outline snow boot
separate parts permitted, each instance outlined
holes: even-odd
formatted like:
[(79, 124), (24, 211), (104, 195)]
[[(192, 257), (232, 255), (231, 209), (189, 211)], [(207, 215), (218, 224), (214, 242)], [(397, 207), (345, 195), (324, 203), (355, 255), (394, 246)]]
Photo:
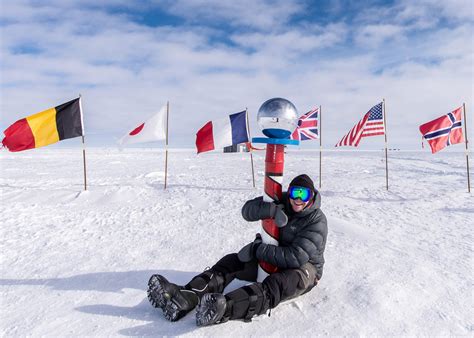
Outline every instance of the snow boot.
[(161, 308), (166, 319), (170, 321), (177, 321), (195, 308), (199, 301), (199, 297), (196, 293), (181, 286), (171, 283), (163, 276), (157, 274), (152, 275), (148, 283), (148, 292), (147, 290), (148, 299), (154, 308)]
[(202, 296), (201, 301), (197, 308), (196, 315), (196, 324), (199, 326), (206, 326), (214, 324), (223, 323), (229, 320), (243, 320), (249, 322), (253, 316), (259, 315), (265, 313), (270, 307), (270, 300), (268, 296), (268, 292), (263, 284), (259, 283), (254, 283), (235, 290), (225, 295), (214, 293), (206, 294)]
[(229, 318), (229, 316), (225, 316), (227, 308), (227, 302), (226, 298), (223, 294), (217, 293), (207, 293), (201, 297), (201, 301), (197, 308), (196, 313), (196, 322), (197, 326), (206, 326), (223, 322), (227, 321)]
[(222, 293), (226, 285), (225, 279), (222, 273), (219, 272), (212, 269), (208, 269), (193, 278), (189, 283), (185, 285), (185, 288), (194, 292), (200, 297), (207, 293)]

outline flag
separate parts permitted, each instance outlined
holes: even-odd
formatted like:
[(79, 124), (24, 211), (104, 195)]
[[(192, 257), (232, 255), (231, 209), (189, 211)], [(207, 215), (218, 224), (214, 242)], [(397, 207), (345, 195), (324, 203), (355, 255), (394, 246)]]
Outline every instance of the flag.
[(15, 152), (42, 147), (55, 143), (59, 141), (84, 135), (80, 97), (68, 102), (16, 121), (3, 132), (5, 136), (1, 143), (10, 151)]
[(207, 122), (196, 134), (196, 143), (197, 153), (209, 151), (240, 143), (244, 143), (249, 141), (247, 126), (247, 117), (246, 110), (238, 113), (232, 114), (225, 118)]
[(461, 116), (462, 112), (462, 107), (460, 107), (445, 115), (424, 124), (419, 127), (420, 132), (429, 144), (433, 153), (435, 153), (450, 145), (464, 142), (464, 137), (463, 137)]
[(298, 121), (298, 126), (295, 130), (290, 136), (290, 139), (303, 141), (306, 140), (319, 139), (319, 128), (318, 124), (319, 124), (318, 120), (319, 116), (319, 108), (315, 108), (300, 117)]
[(372, 107), (364, 116), (363, 119), (358, 122), (335, 146), (353, 146), (357, 147), (363, 137), (367, 137), (381, 135), (385, 134), (384, 120), (383, 115), (383, 111), (382, 107), (383, 103), (382, 102)]
[(119, 145), (141, 143), (162, 140), (166, 138), (167, 112), (167, 107), (168, 106), (164, 105), (159, 112), (155, 114), (131, 130), (119, 140)]

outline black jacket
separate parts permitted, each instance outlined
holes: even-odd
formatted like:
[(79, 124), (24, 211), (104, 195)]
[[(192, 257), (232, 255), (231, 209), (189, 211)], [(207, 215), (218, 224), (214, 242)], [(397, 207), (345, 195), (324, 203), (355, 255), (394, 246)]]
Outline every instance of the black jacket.
[[(293, 211), (286, 193), (283, 193), (282, 202), (284, 205), (284, 210), (288, 217), (288, 224), (280, 229), (279, 246), (268, 244), (261, 244), (258, 248), (256, 254), (257, 259), (265, 261), (281, 269), (298, 268), (308, 262), (312, 263), (316, 268), (318, 280), (322, 277), (324, 262), (324, 253), (327, 236), (327, 220), (324, 214), (320, 208), (321, 202), (321, 198), (319, 192), (316, 193), (312, 205), (299, 213)], [(263, 197), (258, 197), (254, 199), (247, 201), (242, 208), (242, 215), (245, 220), (250, 221), (257, 221), (263, 219), (271, 218), (270, 211), (270, 203), (263, 201)]]

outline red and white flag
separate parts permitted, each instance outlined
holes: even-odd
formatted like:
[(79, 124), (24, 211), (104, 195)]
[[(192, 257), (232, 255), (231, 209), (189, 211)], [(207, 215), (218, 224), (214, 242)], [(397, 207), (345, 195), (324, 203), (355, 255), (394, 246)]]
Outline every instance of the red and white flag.
[(298, 126), (295, 130), (290, 136), (290, 139), (295, 140), (301, 140), (299, 141), (318, 139), (319, 137), (319, 128), (318, 124), (319, 108), (315, 108), (300, 117), (298, 121)]
[(464, 142), (462, 127), (462, 121), (461, 117), (462, 111), (462, 106), (453, 111), (434, 120), (428, 122), (420, 126), (419, 129), (424, 139), (426, 139), (430, 146), (433, 154), (450, 145)]
[(167, 112), (167, 105), (163, 106), (159, 112), (152, 116), (144, 122), (140, 124), (134, 128), (120, 139), (119, 142), (120, 145), (140, 143), (156, 141), (163, 140), (166, 138)]
[(335, 145), (335, 147), (344, 146), (353, 146), (357, 147), (363, 137), (367, 137), (380, 135), (384, 135), (385, 131), (383, 113), (382, 102), (371, 108), (357, 124)]

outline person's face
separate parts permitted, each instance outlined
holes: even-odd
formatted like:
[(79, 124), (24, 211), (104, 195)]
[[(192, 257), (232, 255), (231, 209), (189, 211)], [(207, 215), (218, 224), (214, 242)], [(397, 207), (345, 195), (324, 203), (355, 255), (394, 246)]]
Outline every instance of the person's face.
[(308, 202), (304, 202), (300, 199), (291, 199), (290, 197), (290, 205), (291, 205), (294, 212), (300, 212), (308, 205), (309, 201)]

